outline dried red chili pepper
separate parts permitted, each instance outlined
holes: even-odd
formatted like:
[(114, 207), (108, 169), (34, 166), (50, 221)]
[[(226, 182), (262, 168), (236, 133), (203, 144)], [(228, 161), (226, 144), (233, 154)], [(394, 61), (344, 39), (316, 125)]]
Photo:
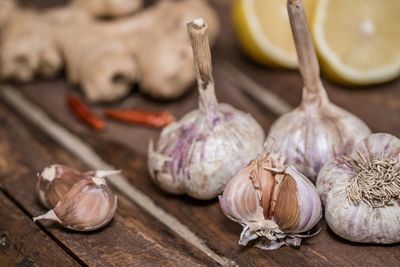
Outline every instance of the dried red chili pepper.
[(91, 127), (95, 129), (100, 130), (105, 128), (105, 122), (99, 118), (95, 116), (83, 102), (75, 96), (70, 95), (68, 96), (67, 97), (67, 102), (69, 106), (75, 115), (84, 122)]
[(131, 109), (117, 110), (113, 109), (105, 110), (105, 115), (111, 118), (122, 121), (135, 124), (141, 124), (157, 128), (161, 128), (165, 126), (173, 121), (175, 121), (175, 117), (171, 113), (166, 111), (164, 112), (152, 112), (140, 110)]

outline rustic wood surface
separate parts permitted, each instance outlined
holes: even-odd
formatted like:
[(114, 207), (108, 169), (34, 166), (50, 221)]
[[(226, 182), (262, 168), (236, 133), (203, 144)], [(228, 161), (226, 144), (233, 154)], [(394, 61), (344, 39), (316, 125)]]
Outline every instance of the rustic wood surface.
[[(66, 164), (81, 169), (90, 169), (84, 160), (70, 153), (68, 149), (50, 136), (46, 130), (33, 123), (4, 97), (0, 97), (0, 152), (0, 266), (20, 265), (25, 266), (50, 266), (54, 265), (65, 266), (84, 265), (95, 266), (191, 266), (195, 265), (212, 266), (222, 264), (248, 266), (398, 266), (400, 262), (400, 250), (398, 245), (383, 246), (354, 244), (341, 239), (329, 230), (323, 220), (317, 226), (322, 229), (318, 235), (306, 240), (299, 249), (287, 247), (268, 252), (253, 248), (244, 248), (237, 245), (241, 227), (225, 218), (220, 209), (217, 201), (197, 201), (184, 196), (172, 196), (164, 193), (151, 183), (146, 167), (146, 153), (148, 141), (158, 137), (159, 131), (140, 126), (134, 126), (108, 121), (106, 130), (102, 132), (92, 131), (75, 119), (66, 106), (65, 99), (66, 94), (80, 94), (78, 89), (68, 84), (61, 77), (51, 81), (41, 81), (29, 84), (13, 84), (14, 90), (21, 92), (22, 96), (46, 112), (51, 119), (91, 146), (104, 161), (121, 170), (130, 183), (154, 201), (155, 205), (174, 217), (202, 240), (202, 245), (216, 253), (211, 255), (195, 245), (191, 239), (183, 237), (174, 227), (151, 215), (140, 203), (136, 203), (120, 192), (117, 214), (111, 224), (104, 229), (90, 234), (84, 234), (67, 231), (56, 225), (48, 222), (35, 224), (29, 219), (45, 211), (40, 205), (35, 194), (36, 173), (49, 164), (56, 163)], [(251, 113), (267, 131), (278, 115), (242, 93), (240, 87), (252, 85), (234, 74), (227, 64), (231, 64), (247, 77), (284, 100), (292, 107), (298, 105), (301, 95), (301, 81), (298, 72), (264, 68), (251, 62), (241, 53), (235, 41), (229, 18), (230, 1), (213, 1), (214, 5), (220, 14), (223, 29), (213, 50), (214, 70), (217, 96), (219, 100)], [(324, 81), (332, 101), (361, 117), (376, 132), (386, 132), (400, 136), (400, 78), (387, 84), (363, 89), (344, 88)], [(155, 110), (169, 110), (179, 118), (197, 106), (197, 95), (194, 85), (188, 94), (176, 101), (165, 103), (155, 102), (134, 91), (127, 99), (106, 106), (143, 108)], [(99, 115), (103, 105), (92, 106)], [(216, 254), (227, 260), (218, 260)], [(236, 79), (226, 79), (230, 75)]]

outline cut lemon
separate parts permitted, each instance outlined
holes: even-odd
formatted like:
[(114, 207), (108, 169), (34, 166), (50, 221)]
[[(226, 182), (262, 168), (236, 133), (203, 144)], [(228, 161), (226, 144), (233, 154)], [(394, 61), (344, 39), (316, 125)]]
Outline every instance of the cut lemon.
[(400, 0), (319, 0), (316, 6), (312, 29), (323, 69), (327, 75), (335, 80), (346, 84), (361, 85), (373, 84), (388, 81), (398, 76), (400, 72)]
[[(291, 32), (286, 4), (287, 0), (235, 0), (233, 10), (233, 19), (234, 27), (240, 43), (247, 54), (257, 62), (268, 65), (290, 68), (297, 68), (297, 58), (294, 44)], [(314, 0), (303, 0), (305, 10), (308, 15), (312, 13)]]

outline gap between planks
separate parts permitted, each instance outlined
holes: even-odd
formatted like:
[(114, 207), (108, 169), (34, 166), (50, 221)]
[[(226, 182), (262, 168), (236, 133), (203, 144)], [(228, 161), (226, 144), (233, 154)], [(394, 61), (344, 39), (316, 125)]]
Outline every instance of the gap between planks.
[[(79, 158), (89, 167), (95, 169), (116, 169), (106, 162), (86, 143), (74, 134), (67, 130), (62, 126), (54, 121), (43, 111), (37, 106), (23, 96), (16, 88), (6, 87), (0, 87), (0, 97), (22, 115), (22, 116), (30, 121), (66, 149)], [(108, 182), (118, 190), (124, 194), (127, 198), (138, 205), (169, 228), (220, 265), (227, 266), (233, 266), (237, 265), (234, 261), (218, 254), (208, 247), (203, 240), (190, 230), (187, 226), (183, 224), (176, 218), (155, 204), (153, 200), (134, 186), (122, 175), (119, 174), (109, 177)]]

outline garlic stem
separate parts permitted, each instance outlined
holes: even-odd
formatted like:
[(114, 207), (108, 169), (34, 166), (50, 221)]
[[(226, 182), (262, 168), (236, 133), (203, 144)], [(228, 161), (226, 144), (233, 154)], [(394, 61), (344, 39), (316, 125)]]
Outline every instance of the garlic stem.
[(303, 101), (311, 100), (313, 99), (322, 97), (322, 100), (327, 100), (326, 92), (322, 84), (320, 77), (320, 70), (314, 46), (308, 27), (307, 21), (304, 10), (302, 0), (288, 0), (287, 6), (291, 27), (296, 49), (299, 63), (299, 69), (304, 83), (303, 92)]
[(206, 115), (213, 114), (218, 115), (219, 111), (218, 104), (215, 94), (214, 83), (212, 72), (212, 63), (211, 54), (208, 37), (208, 27), (203, 18), (198, 18), (193, 21), (187, 24), (187, 28), (192, 46), (195, 64), (195, 68), (198, 85), (198, 89), (200, 94), (199, 106), (201, 111)]

